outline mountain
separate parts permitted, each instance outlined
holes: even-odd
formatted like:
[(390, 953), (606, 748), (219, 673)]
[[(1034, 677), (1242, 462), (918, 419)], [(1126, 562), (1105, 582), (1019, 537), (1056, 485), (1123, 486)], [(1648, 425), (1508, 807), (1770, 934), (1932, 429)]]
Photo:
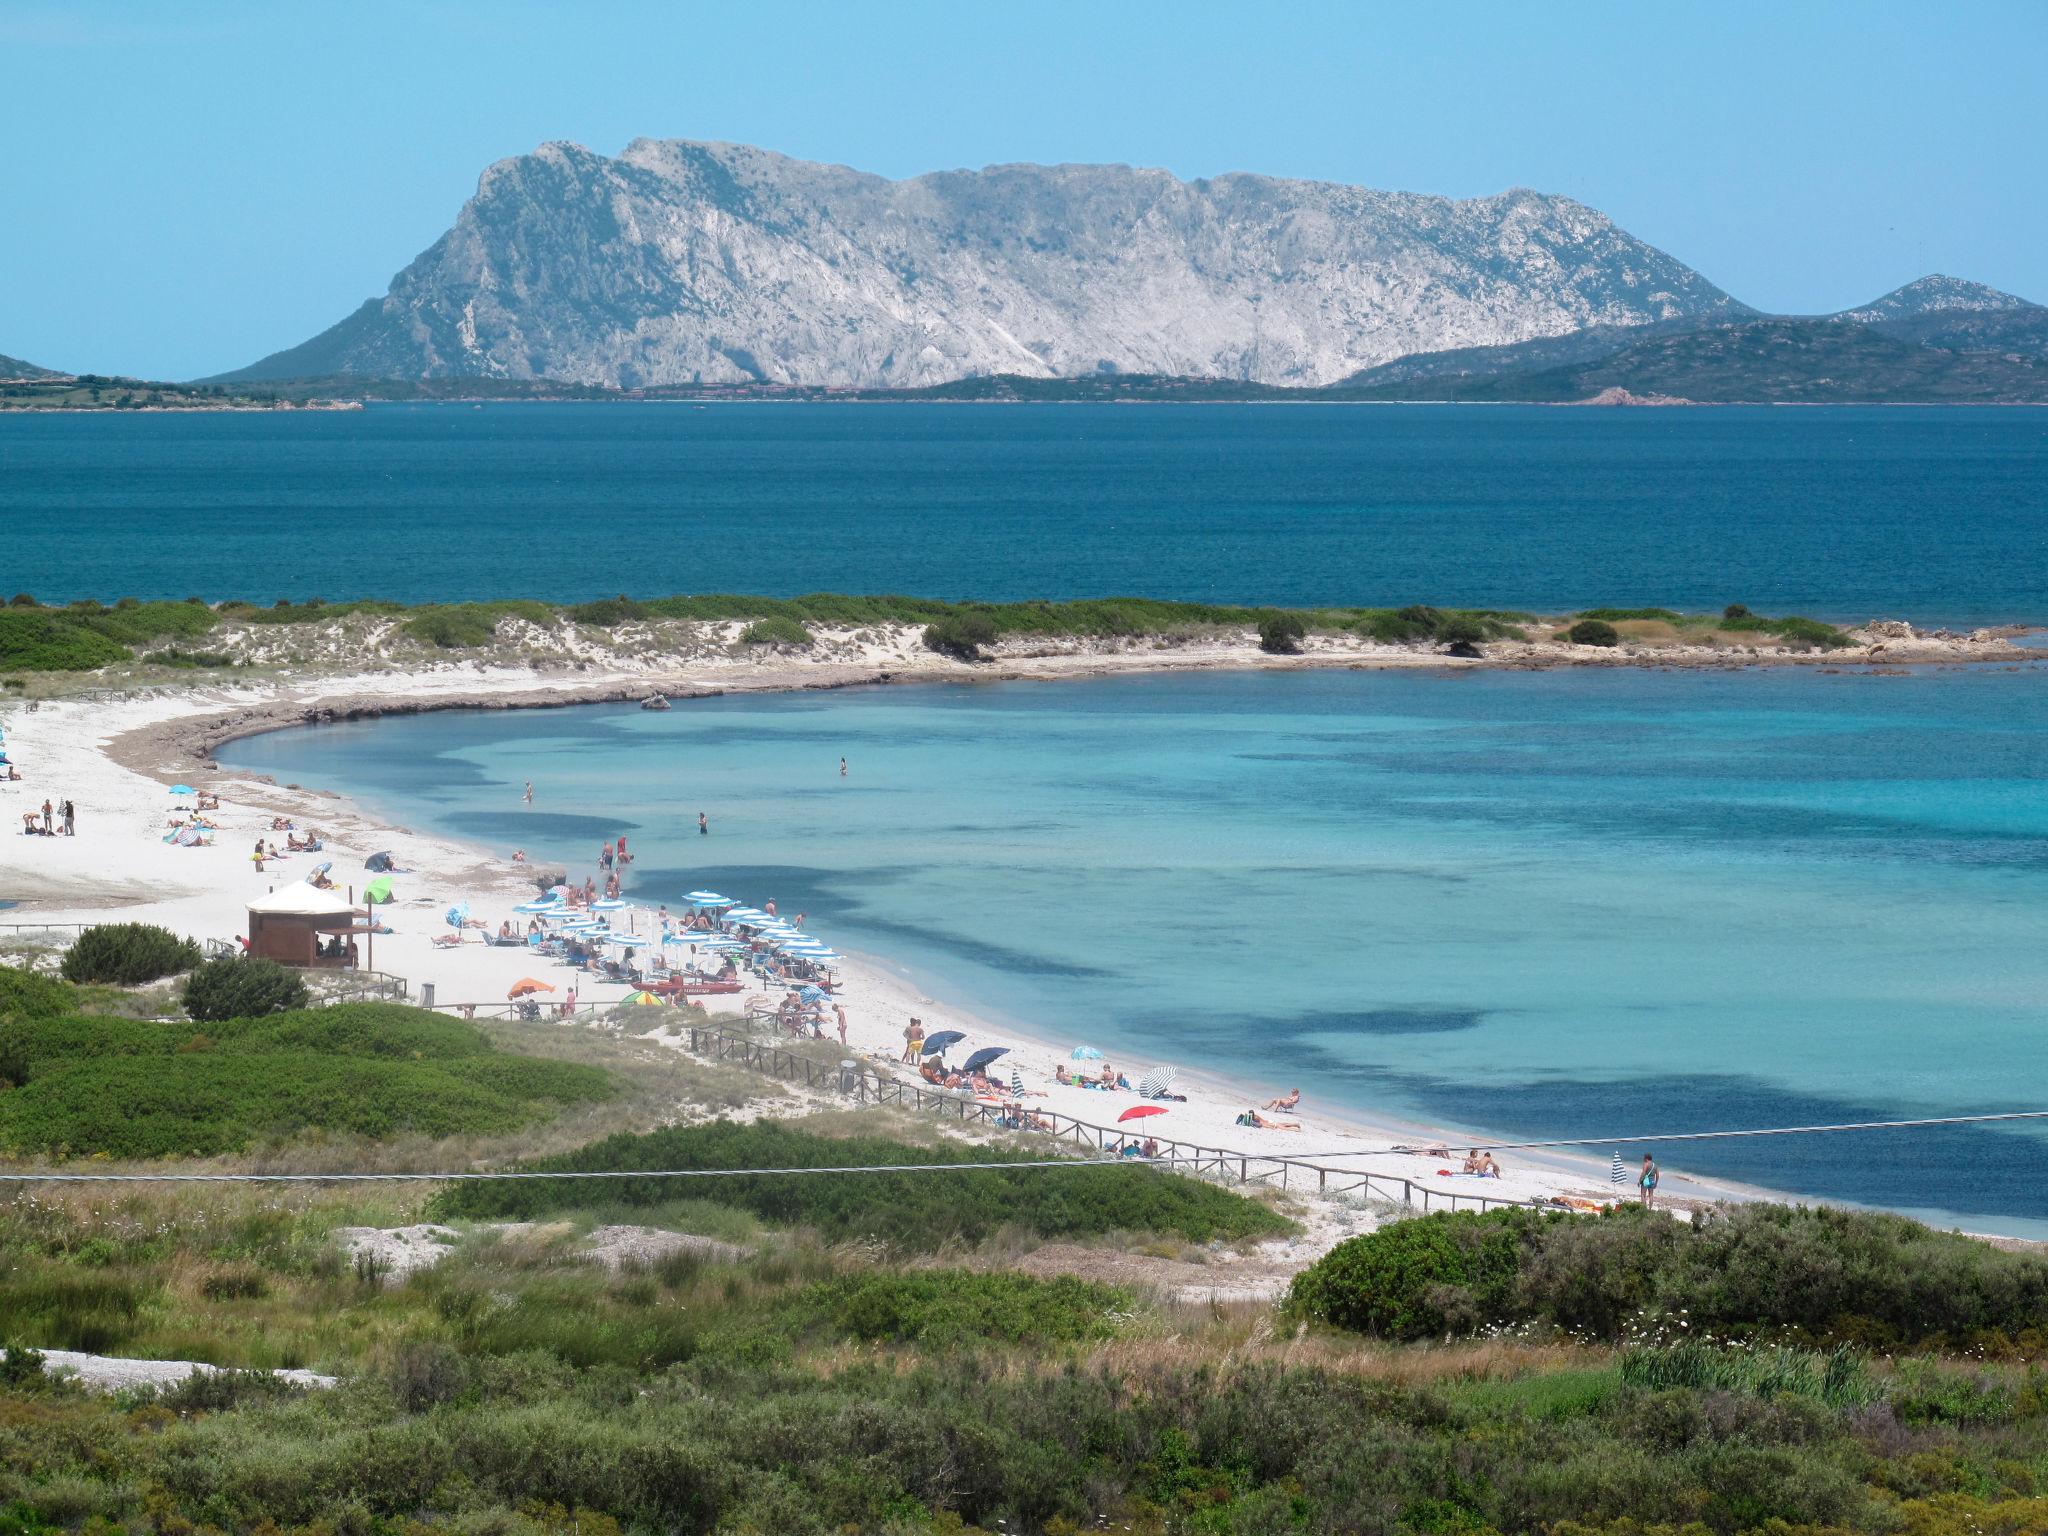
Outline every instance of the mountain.
[(0, 354), (0, 379), (21, 380), (48, 379), (68, 377), (55, 371), (29, 363), (24, 360)]
[(1603, 355), (1551, 365), (1522, 348), (1500, 348), (1492, 358), (1446, 358), (1434, 370), (1430, 359), (1411, 359), (1353, 377), (1342, 392), (1368, 398), (1578, 402), (1611, 391), (1712, 403), (2048, 403), (2048, 357), (1947, 350), (1889, 333), (1891, 328), (1828, 318), (1765, 318), (1736, 323), (1679, 329), (1663, 327), (1624, 337)]
[(2039, 307), (2017, 296), (1976, 282), (1932, 273), (1904, 285), (1859, 308), (1841, 312), (1836, 318), (1868, 323), (1880, 323), (1939, 313), (1962, 312), (1984, 313), (2023, 310)]
[(1499, 400), (1580, 400), (1610, 390), (1704, 401), (1879, 401), (2030, 402), (2048, 399), (2048, 309), (1981, 284), (1932, 274), (1862, 306), (1825, 317), (1693, 316), (1636, 327), (1593, 327), (1571, 334), (1494, 347), (1455, 349), (1407, 357), (1354, 375), (1340, 388), (1372, 398)]
[(1697, 273), (1573, 200), (1522, 190), (1467, 201), (1244, 174), (1184, 182), (1163, 171), (1116, 166), (1010, 165), (893, 180), (737, 145), (638, 139), (615, 159), (560, 142), (489, 167), (451, 230), (395, 278), (389, 291), (312, 340), (226, 376), (230, 380), (327, 377), (552, 379), (616, 387), (758, 382), (907, 388), (984, 374), (1052, 378), (1140, 372), (1313, 387), (1406, 354), (1684, 318), (1749, 313)]

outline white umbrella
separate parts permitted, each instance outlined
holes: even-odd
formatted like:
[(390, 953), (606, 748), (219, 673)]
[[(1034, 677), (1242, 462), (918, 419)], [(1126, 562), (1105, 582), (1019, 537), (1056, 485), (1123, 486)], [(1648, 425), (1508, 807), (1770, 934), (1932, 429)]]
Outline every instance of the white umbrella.
[(1160, 1098), (1167, 1093), (1177, 1076), (1177, 1068), (1170, 1066), (1155, 1066), (1144, 1073), (1139, 1080), (1138, 1091), (1143, 1098)]

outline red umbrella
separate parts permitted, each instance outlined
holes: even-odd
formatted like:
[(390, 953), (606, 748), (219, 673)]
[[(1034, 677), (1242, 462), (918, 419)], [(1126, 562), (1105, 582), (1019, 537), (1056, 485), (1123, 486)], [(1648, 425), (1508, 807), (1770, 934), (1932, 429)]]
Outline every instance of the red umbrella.
[(1118, 1123), (1168, 1113), (1163, 1106), (1146, 1104), (1132, 1107), (1118, 1116)]

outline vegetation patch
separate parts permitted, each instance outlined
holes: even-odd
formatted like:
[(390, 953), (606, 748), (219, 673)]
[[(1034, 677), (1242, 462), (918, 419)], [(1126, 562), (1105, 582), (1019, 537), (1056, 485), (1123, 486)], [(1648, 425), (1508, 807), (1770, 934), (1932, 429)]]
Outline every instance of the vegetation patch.
[(811, 632), (801, 621), (780, 615), (758, 619), (748, 626), (739, 637), (740, 644), (750, 647), (767, 646), (809, 647), (813, 640)]
[(310, 998), (305, 983), (295, 972), (270, 960), (245, 955), (220, 957), (201, 964), (187, 979), (181, 996), (186, 1012), (197, 1021), (218, 1021), (271, 1014), (304, 1007)]
[(403, 1134), (436, 1137), (512, 1129), (574, 1104), (601, 1101), (614, 1091), (609, 1075), (596, 1068), (497, 1052), (474, 1026), (398, 1005), (361, 1003), (195, 1026), (78, 1015), (0, 1023), (0, 1059), (15, 1087), (0, 1095), (0, 1146), (15, 1151), (122, 1157), (223, 1154), (313, 1131), (383, 1139)]
[(681, 1193), (743, 1209), (771, 1225), (810, 1228), (833, 1240), (862, 1237), (925, 1251), (952, 1241), (977, 1241), (1008, 1227), (1047, 1237), (1156, 1232), (1197, 1242), (1241, 1240), (1287, 1232), (1291, 1224), (1258, 1202), (1195, 1180), (1142, 1167), (1076, 1163), (1072, 1169), (1006, 1169), (1027, 1155), (974, 1146), (917, 1147), (881, 1138), (826, 1138), (771, 1120), (742, 1125), (721, 1121), (708, 1125), (610, 1137), (572, 1154), (527, 1165), (537, 1169), (591, 1172), (654, 1169), (816, 1168), (969, 1162), (987, 1166), (950, 1172), (847, 1175), (746, 1175), (683, 1181), (659, 1178), (476, 1183), (452, 1188), (435, 1199), (437, 1216), (528, 1219), (592, 1205), (657, 1206)]
[(202, 961), (199, 946), (191, 938), (182, 938), (158, 925), (130, 922), (94, 925), (83, 930), (66, 952), (60, 969), (65, 980), (76, 983), (107, 983), (124, 986), (142, 985), (196, 967)]
[(1912, 1347), (1967, 1346), (2005, 1355), (2037, 1353), (2048, 1340), (2048, 1254), (2007, 1251), (1886, 1214), (1753, 1203), (1702, 1211), (1688, 1224), (1628, 1207), (1594, 1219), (1513, 1210), (1435, 1215), (1402, 1221), (1341, 1244), (1295, 1279), (1289, 1303), (1300, 1314), (1345, 1328), (1392, 1338), (1418, 1338), (1530, 1323), (1612, 1341), (1660, 1320), (1694, 1335)]

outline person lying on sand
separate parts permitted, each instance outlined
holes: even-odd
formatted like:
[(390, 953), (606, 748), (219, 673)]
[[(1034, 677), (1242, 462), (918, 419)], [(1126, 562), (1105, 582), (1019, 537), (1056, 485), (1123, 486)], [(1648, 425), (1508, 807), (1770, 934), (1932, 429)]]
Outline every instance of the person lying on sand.
[(1298, 1086), (1291, 1089), (1287, 1095), (1269, 1100), (1262, 1108), (1269, 1110), (1291, 1111), (1298, 1107), (1301, 1097), (1301, 1090)]
[(461, 933), (450, 933), (435, 936), (432, 941), (435, 947), (444, 948), (460, 946), (463, 941)]
[(1299, 1122), (1292, 1122), (1267, 1119), (1256, 1110), (1248, 1110), (1238, 1117), (1235, 1123), (1263, 1129), (1299, 1132), (1302, 1128)]

